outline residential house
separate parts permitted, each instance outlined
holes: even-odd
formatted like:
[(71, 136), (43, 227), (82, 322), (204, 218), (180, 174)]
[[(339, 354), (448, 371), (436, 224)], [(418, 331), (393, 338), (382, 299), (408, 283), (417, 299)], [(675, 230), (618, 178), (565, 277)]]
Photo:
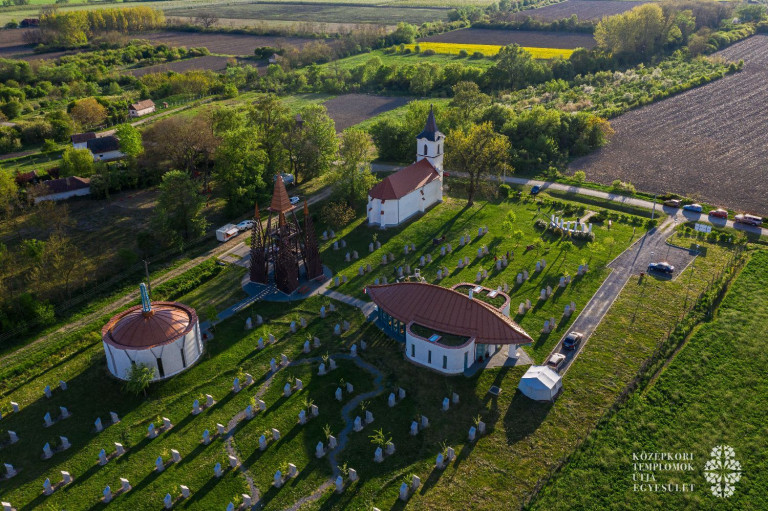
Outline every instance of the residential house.
[(64, 200), (72, 197), (90, 195), (90, 178), (68, 177), (43, 182), (41, 186), (45, 190), (42, 195), (35, 197), (35, 203), (48, 200), (55, 201)]
[(133, 118), (143, 116), (155, 112), (156, 108), (154, 102), (150, 99), (140, 101), (129, 106), (129, 116)]
[(107, 161), (121, 158), (125, 155), (119, 149), (119, 141), (115, 136), (110, 135), (103, 137), (95, 138), (87, 142), (87, 149), (90, 150), (93, 155), (94, 161)]

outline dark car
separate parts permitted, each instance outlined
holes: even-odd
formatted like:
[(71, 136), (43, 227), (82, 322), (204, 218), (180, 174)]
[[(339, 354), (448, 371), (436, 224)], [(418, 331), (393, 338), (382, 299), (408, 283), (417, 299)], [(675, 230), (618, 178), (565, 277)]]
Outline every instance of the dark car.
[(667, 262), (658, 262), (656, 263), (650, 263), (648, 267), (648, 271), (650, 272), (654, 271), (668, 274), (672, 274), (674, 271), (674, 266)]
[(541, 187), (540, 185), (536, 185), (532, 187), (530, 193), (531, 195), (535, 195), (539, 193), (541, 191)]
[(567, 349), (575, 349), (579, 344), (583, 338), (583, 334), (578, 332), (570, 332), (565, 338), (563, 342), (563, 347)]
[(709, 212), (709, 216), (719, 218), (723, 218), (727, 219), (728, 217), (728, 211), (724, 209), (720, 208), (720, 209), (713, 210)]

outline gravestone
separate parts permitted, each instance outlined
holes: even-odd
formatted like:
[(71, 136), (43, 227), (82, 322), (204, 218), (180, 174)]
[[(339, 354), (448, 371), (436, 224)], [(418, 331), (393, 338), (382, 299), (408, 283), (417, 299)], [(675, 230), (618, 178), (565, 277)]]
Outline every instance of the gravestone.
[(443, 469), (445, 465), (444, 461), (444, 457), (442, 453), (439, 453), (436, 458), (436, 465), (435, 465), (437, 469)]
[(447, 453), (447, 459), (449, 462), (453, 460), (455, 457), (455, 452), (453, 448), (452, 447), (448, 447), (446, 451)]
[(288, 471), (288, 476), (289, 478), (293, 478), (297, 476), (298, 475), (298, 471), (296, 465), (292, 463), (289, 463), (288, 465), (289, 473)]
[(411, 490), (415, 492), (419, 487), (421, 483), (421, 481), (419, 477), (415, 475), (412, 476)]
[(426, 259), (427, 257), (427, 263), (432, 263), (432, 258), (431, 254), (427, 254)]
[(451, 253), (452, 251), (452, 246), (449, 242), (446, 247), (446, 249), (447, 253)]
[(59, 380), (59, 386), (62, 391), (66, 391), (68, 388), (67, 384), (65, 381), (61, 380)]
[(357, 355), (357, 348), (356, 344), (353, 344), (350, 349), (350, 354), (352, 357), (356, 357)]
[(424, 256), (420, 256), (419, 262), (421, 267), (425, 265), (425, 258)]
[(200, 404), (198, 399), (193, 400), (192, 412), (190, 412), (194, 415), (201, 413), (201, 411)]
[(271, 333), (269, 333), (268, 338), (268, 340), (270, 344), (274, 344), (276, 341), (276, 340), (275, 336)]
[(303, 389), (303, 381), (300, 379), (296, 379), (295, 382), (295, 387), (297, 391), (299, 391)]
[(16, 432), (8, 430), (9, 438), (10, 445), (11, 444), (15, 444), (19, 440), (17, 435)]
[(337, 446), (337, 440), (334, 435), (329, 435), (328, 438), (329, 450), (332, 450), (336, 448)]
[(516, 279), (517, 284), (522, 284), (523, 280), (522, 275), (522, 273), (518, 273)]
[(241, 496), (243, 500), (242, 506), (246, 509), (250, 508), (252, 505), (252, 500), (250, 495), (246, 494), (241, 494)]
[(279, 488), (282, 486), (283, 482), (282, 474), (280, 470), (277, 470), (273, 478), (273, 483), (275, 487)]
[(540, 300), (546, 300), (547, 296), (546, 291), (546, 289), (541, 289), (540, 296)]
[(111, 421), (113, 425), (119, 423), (120, 421), (118, 414), (115, 412), (110, 412), (110, 415)]
[(376, 278), (374, 281), (374, 285), (379, 285), (380, 281), (379, 278)]
[(399, 496), (400, 500), (405, 501), (409, 500), (408, 499), (408, 492), (409, 488), (407, 483), (403, 482), (401, 485), (399, 492)]
[[(341, 328), (340, 324), (336, 324), (334, 327), (334, 335), (341, 335)], [(377, 281), (379, 280), (377, 279), (376, 279)]]
[(274, 372), (277, 370), (277, 366), (276, 361), (273, 357), (270, 361), (270, 369), (273, 373)]
[(366, 267), (366, 273), (370, 273), (372, 270), (372, 268), (370, 264), (367, 264)]
[(465, 256), (464, 261), (464, 265), (467, 266), (471, 263), (470, 262), (469, 256)]
[(230, 455), (228, 457), (229, 464), (231, 468), (235, 468), (238, 466), (239, 462), (237, 457)]
[(383, 254), (381, 259), (381, 263), (382, 265), (386, 265), (388, 261), (387, 256), (386, 254)]
[(388, 399), (388, 405), (390, 408), (395, 406), (396, 402), (394, 393), (390, 393)]
[(253, 318), (250, 317), (246, 318), (245, 327), (246, 330), (250, 330), (253, 328), (252, 319)]
[(261, 350), (264, 348), (264, 342), (262, 337), (261, 336), (258, 340), (258, 349)]
[(202, 440), (205, 446), (210, 444), (210, 434), (209, 430), (205, 429), (203, 433)]
[(216, 426), (218, 435), (224, 435), (226, 432), (225, 426), (223, 424), (219, 423), (217, 423)]
[(16, 476), (17, 472), (13, 466), (13, 465), (8, 463), (4, 463), (4, 467), (6, 474), (6, 478), (10, 478)]
[(482, 272), (482, 276), (484, 279), (488, 277), (488, 274), (487, 269), (483, 269)]
[(190, 491), (188, 487), (184, 485), (180, 485), (180, 487), (182, 498), (188, 498), (190, 495)]
[(343, 491), (343, 479), (341, 476), (337, 476), (337, 477), (335, 481), (335, 489), (336, 493), (342, 493)]
[(526, 306), (526, 310), (530, 310), (532, 306), (530, 299), (526, 299), (525, 306)]
[(131, 487), (130, 482), (125, 478), (120, 478), (121, 486), (121, 492), (126, 493), (124, 492), (130, 491)]
[(274, 428), (271, 429), (272, 436), (274, 441), (276, 441), (280, 440), (280, 431)]
[(479, 421), (478, 424), (478, 433), (481, 435), (485, 434), (486, 429), (486, 425), (483, 421)]
[(551, 286), (548, 285), (546, 289), (546, 293), (547, 297), (551, 296), (552, 292), (552, 290)]
[(421, 417), (421, 428), (427, 428), (429, 425), (429, 421), (427, 417), (423, 415)]
[(322, 363), (319, 365), (319, 369), (318, 374), (321, 375), (325, 375), (326, 373), (326, 368), (324, 363)]
[(290, 383), (286, 383), (283, 389), (283, 396), (286, 397), (290, 397), (292, 393), (292, 391)]
[(238, 393), (241, 389), (240, 382), (239, 378), (235, 377), (233, 381), (233, 391), (234, 393)]
[(165, 417), (162, 418), (163, 422), (163, 427), (164, 431), (166, 431), (172, 428), (173, 426), (169, 418)]
[(524, 314), (525, 310), (525, 305), (522, 301), (519, 305), (518, 312), (520, 315)]
[(53, 489), (49, 478), (46, 478), (43, 483), (43, 492), (45, 496), (50, 495), (53, 493)]
[(259, 447), (261, 451), (265, 450), (267, 446), (267, 442), (265, 436), (263, 435), (262, 434), (259, 438)]
[(468, 438), (470, 442), (475, 440), (476, 436), (476, 428), (473, 426), (469, 428)]
[(220, 463), (217, 462), (214, 467), (214, 476), (217, 478), (219, 478), (223, 476), (223, 471)]
[(249, 404), (246, 408), (245, 411), (245, 415), (247, 419), (252, 419), (254, 415), (253, 409), (252, 405)]
[(44, 417), (44, 425), (45, 427), (49, 427), (53, 425), (53, 424), (50, 413), (48, 412), (47, 411)]
[(339, 249), (339, 245), (338, 241), (335, 241), (333, 244), (333, 250), (336, 251)]
[(446, 250), (445, 246), (441, 246), (440, 250), (440, 254), (441, 256), (445, 256), (446, 254)]
[(257, 404), (258, 406), (260, 411), (262, 411), (262, 412), (266, 410), (266, 405), (264, 401), (260, 399), (257, 400)]
[(565, 277), (561, 276), (559, 280), (559, 287), (565, 287), (566, 285), (566, 281)]
[(458, 394), (454, 392), (452, 395), (452, 403), (454, 404), (458, 404), (460, 400)]
[(319, 413), (319, 410), (317, 405), (312, 404), (310, 407), (310, 415), (313, 417), (317, 417)]
[(357, 481), (359, 478), (359, 477), (356, 470), (352, 468), (349, 468), (348, 470), (349, 474), (349, 478), (351, 482)]
[(114, 444), (116, 449), (116, 456), (121, 456), (125, 453), (125, 449), (123, 445), (120, 443), (115, 442)]
[(43, 448), (43, 457), (44, 459), (48, 459), (52, 457), (53, 453), (49, 443), (46, 443)]
[(70, 448), (71, 447), (71, 443), (69, 441), (67, 437), (61, 436), (59, 437), (60, 441), (60, 446), (62, 450), (66, 450)]
[(299, 413), (298, 416), (298, 420), (299, 424), (304, 425), (306, 422), (306, 411), (302, 409)]
[(171, 509), (173, 504), (173, 500), (172, 496), (168, 493), (167, 493), (163, 500), (165, 509)]
[(367, 346), (367, 344), (365, 340), (361, 340), (360, 343), (361, 350), (366, 350)]
[(12, 409), (14, 413), (18, 413), (19, 411), (19, 407), (18, 403), (14, 402), (11, 402)]
[(99, 465), (104, 465), (108, 463), (108, 461), (106, 453), (104, 449), (101, 449), (99, 453)]
[(46, 398), (51, 398), (52, 394), (52, 392), (50, 386), (47, 385), (44, 389), (44, 394)]
[(316, 446), (316, 453), (315, 453), (317, 458), (321, 458), (325, 455), (325, 451), (324, 446), (322, 442), (318, 442)]
[(342, 389), (339, 387), (338, 387), (335, 392), (335, 398), (337, 401), (341, 401), (342, 399)]
[(500, 259), (496, 261), (496, 266), (495, 264), (496, 270), (501, 270), (502, 266), (502, 260)]
[(443, 270), (438, 270), (437, 273), (437, 279), (439, 280), (443, 278), (442, 271)]
[(357, 415), (354, 420), (353, 427), (354, 431), (357, 432), (361, 431), (363, 428), (361, 418)]
[(529, 276), (529, 274), (527, 270), (523, 270), (523, 280), (526, 281), (528, 280)]
[(381, 447), (377, 447), (375, 451), (374, 460), (374, 462), (379, 463), (383, 461), (383, 453)]
[(482, 272), (478, 271), (476, 275), (476, 279), (475, 280), (476, 282), (480, 282), (482, 279)]
[(103, 503), (107, 503), (111, 502), (112, 498), (112, 495), (111, 488), (107, 485), (103, 491)]
[(336, 361), (335, 360), (331, 358), (330, 360), (329, 358), (330, 370), (335, 370), (337, 367)]
[[(295, 320), (290, 323), (290, 329), (292, 333), (295, 333), (297, 329)], [(338, 277), (335, 278), (336, 281), (336, 285), (338, 285)]]
[(165, 467), (164, 462), (162, 456), (158, 456), (158, 457), (155, 462), (156, 470), (158, 472), (163, 472)]
[(415, 436), (417, 435), (419, 431), (418, 424), (417, 422), (413, 421), (410, 426), (410, 435)]
[(249, 386), (253, 384), (253, 377), (251, 374), (247, 373), (245, 373), (245, 386)]
[(314, 337), (313, 340), (313, 346), (314, 348), (318, 348), (321, 346), (321, 342), (319, 338), (318, 337)]
[(235, 511), (235, 508), (234, 503), (230, 502), (229, 502), (227, 506), (225, 511)]
[(71, 483), (73, 479), (70, 473), (66, 471), (61, 471), (62, 479), (62, 485), (66, 485)]
[(444, 411), (448, 411), (449, 409), (450, 403), (448, 398), (447, 397), (443, 399), (442, 406), (442, 410)]
[(256, 324), (259, 326), (263, 324), (263, 319), (261, 315), (257, 315), (256, 318)]
[(354, 389), (353, 385), (349, 382), (347, 382), (346, 385), (346, 390), (349, 394), (353, 393)]
[(371, 424), (373, 421), (374, 423), (374, 417), (371, 411), (370, 410), (366, 410), (365, 415), (365, 421), (366, 425)]

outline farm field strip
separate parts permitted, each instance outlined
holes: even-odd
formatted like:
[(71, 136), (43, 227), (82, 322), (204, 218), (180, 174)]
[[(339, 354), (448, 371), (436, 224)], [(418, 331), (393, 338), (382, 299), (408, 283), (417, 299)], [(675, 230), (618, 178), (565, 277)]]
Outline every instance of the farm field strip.
[(328, 109), (328, 115), (334, 120), (337, 132), (340, 132), (347, 128), (358, 124), (378, 115), (405, 105), (413, 99), (407, 96), (393, 97), (358, 94), (347, 94), (330, 99), (322, 104)]
[(198, 47), (204, 47), (213, 53), (227, 55), (252, 56), (255, 48), (263, 46), (282, 47), (292, 46), (299, 48), (317, 39), (294, 37), (259, 36), (244, 34), (228, 34), (162, 31), (153, 33), (143, 34), (136, 38), (148, 40), (154, 44), (165, 44), (173, 46)]
[[(407, 49), (414, 50), (416, 46), (419, 46), (421, 51), (432, 50), (436, 53), (440, 54), (457, 55), (464, 49), (470, 55), (477, 52), (481, 53), (486, 56), (493, 56), (497, 54), (503, 46), (495, 45), (467, 44), (429, 42), (420, 42), (420, 43), (404, 45)], [(549, 59), (557, 57), (569, 58), (574, 50), (567, 49), (524, 47), (523, 49), (528, 52), (536, 59)]]
[(553, 21), (568, 18), (573, 15), (577, 15), (578, 19), (584, 21), (598, 21), (605, 16), (609, 16), (625, 12), (637, 6), (648, 2), (644, 1), (618, 0), (567, 0), (564, 2), (535, 9), (525, 10), (515, 14), (515, 19), (522, 20), (528, 17), (537, 19), (543, 21)]
[(440, 43), (505, 45), (516, 44), (525, 47), (554, 48), (574, 49), (581, 47), (591, 49), (597, 44), (591, 34), (572, 32), (511, 30), (477, 28), (466, 28), (435, 35), (420, 39), (419, 43), (428, 42), (436, 42)]
[(596, 152), (571, 163), (570, 170), (584, 170), (591, 180), (608, 183), (617, 178), (630, 181), (641, 189), (659, 193), (672, 192), (681, 193), (737, 210), (745, 210), (759, 214), (768, 214), (768, 184), (765, 180), (765, 169), (768, 164), (768, 134), (762, 128), (762, 120), (768, 117), (768, 107), (763, 100), (768, 90), (768, 37), (759, 34), (715, 54), (730, 61), (744, 58), (745, 66), (742, 71), (668, 99), (622, 115), (611, 121), (616, 133), (610, 143)]
[(179, 72), (179, 73), (192, 70), (207, 70), (220, 71), (226, 68), (229, 57), (209, 55), (205, 56), (182, 60), (126, 70), (126, 72), (136, 77), (140, 77), (152, 73), (170, 71)]

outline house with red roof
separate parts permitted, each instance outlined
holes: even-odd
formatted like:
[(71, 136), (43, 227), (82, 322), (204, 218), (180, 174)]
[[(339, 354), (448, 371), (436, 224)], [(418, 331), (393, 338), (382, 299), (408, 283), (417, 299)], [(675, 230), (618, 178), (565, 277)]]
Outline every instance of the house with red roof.
[(382, 228), (400, 225), (418, 213), (422, 213), (435, 204), (442, 202), (443, 156), (445, 135), (438, 130), (433, 110), (431, 108), (424, 130), (416, 137), (417, 145), (417, 155), (416, 162), (390, 175), (374, 186), (368, 193), (367, 219), (369, 225), (376, 225)]

